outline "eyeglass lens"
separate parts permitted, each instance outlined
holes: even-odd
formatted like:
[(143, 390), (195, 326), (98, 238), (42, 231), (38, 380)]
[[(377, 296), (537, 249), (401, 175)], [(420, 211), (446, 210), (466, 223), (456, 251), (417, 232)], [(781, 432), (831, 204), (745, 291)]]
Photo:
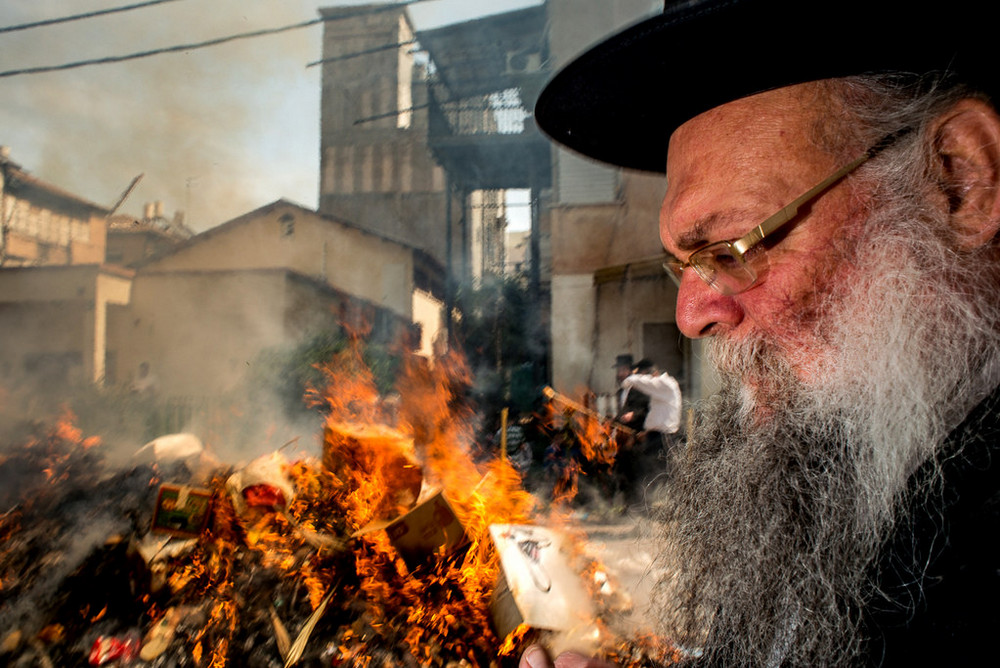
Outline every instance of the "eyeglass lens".
[[(747, 263), (732, 250), (728, 242), (719, 242), (700, 249), (689, 257), (688, 263), (709, 286), (725, 295), (737, 294), (748, 288), (756, 279), (756, 275)], [(683, 276), (684, 264), (676, 260), (669, 260), (663, 264), (672, 278), (679, 287)]]

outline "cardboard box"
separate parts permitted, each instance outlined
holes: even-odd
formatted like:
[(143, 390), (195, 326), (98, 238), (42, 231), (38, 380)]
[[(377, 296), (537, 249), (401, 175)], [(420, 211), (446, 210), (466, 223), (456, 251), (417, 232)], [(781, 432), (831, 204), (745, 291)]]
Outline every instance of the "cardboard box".
[(440, 491), (435, 491), (406, 514), (390, 522), (385, 528), (390, 541), (410, 567), (414, 567), (424, 562), (436, 553), (452, 554), (467, 543), (467, 538), (463, 527), (446, 499)]
[(193, 538), (199, 536), (208, 523), (212, 499), (211, 490), (166, 483), (160, 486), (151, 527), (153, 532)]

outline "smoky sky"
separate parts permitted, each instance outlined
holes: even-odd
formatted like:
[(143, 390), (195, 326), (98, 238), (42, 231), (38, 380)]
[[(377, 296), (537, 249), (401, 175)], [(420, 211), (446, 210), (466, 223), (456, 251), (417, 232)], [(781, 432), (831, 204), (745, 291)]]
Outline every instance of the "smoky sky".
[[(145, 174), (121, 210), (141, 214), (144, 202), (163, 201), (166, 216), (184, 210), (186, 222), (199, 232), (281, 198), (315, 209), (318, 201), (320, 68), (305, 65), (321, 58), (322, 24), (288, 32), (124, 62), (62, 71), (0, 78), (0, 144), (10, 147), (12, 159), (32, 174), (97, 204), (111, 207), (136, 175)], [(5, 71), (134, 53), (318, 19), (319, 7), (359, 4), (342, 0), (178, 0), (137, 10), (46, 27), (0, 34), (0, 70)], [(418, 28), (474, 18), (478, 15), (536, 4), (541, 0), (437, 0), (415, 3), (410, 12)], [(0, 3), (0, 27), (131, 4), (135, 0), (34, 0)]]

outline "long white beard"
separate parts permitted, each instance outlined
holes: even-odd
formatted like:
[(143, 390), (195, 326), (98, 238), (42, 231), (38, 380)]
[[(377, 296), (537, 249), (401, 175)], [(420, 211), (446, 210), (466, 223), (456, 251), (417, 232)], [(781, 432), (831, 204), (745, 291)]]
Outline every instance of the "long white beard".
[(764, 336), (752, 341), (715, 341), (713, 355), (723, 374), (723, 390), (706, 405), (685, 451), (676, 464), (665, 502), (664, 558), (672, 567), (660, 590), (665, 632), (685, 643), (701, 645), (711, 625), (706, 648), (710, 665), (843, 665), (861, 652), (864, 640), (856, 633), (861, 611), (873, 591), (867, 575), (905, 500), (907, 480), (917, 465), (931, 458), (951, 429), (996, 385), (1000, 343), (994, 281), (973, 258), (959, 258), (922, 226), (922, 235), (883, 216), (872, 216), (848, 281), (825, 299), (811, 335), (820, 345), (810, 352), (809, 369), (793, 368), (786, 360), (805, 357), (787, 349), (789, 343)]

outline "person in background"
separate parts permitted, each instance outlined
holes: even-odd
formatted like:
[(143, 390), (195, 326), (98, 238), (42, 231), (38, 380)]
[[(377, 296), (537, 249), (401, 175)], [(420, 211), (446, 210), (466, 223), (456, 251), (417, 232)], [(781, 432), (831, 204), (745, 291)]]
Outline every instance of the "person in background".
[(615, 448), (615, 458), (608, 475), (605, 493), (612, 501), (617, 510), (623, 512), (627, 509), (627, 505), (637, 501), (642, 497), (637, 480), (639, 465), (636, 459), (637, 448), (641, 448), (640, 437), (650, 406), (650, 399), (647, 394), (632, 390), (624, 384), (625, 380), (636, 372), (636, 368), (632, 354), (617, 355), (615, 366), (616, 378), (618, 384), (617, 397), (618, 411), (612, 419), (611, 437)]
[(626, 354), (617, 356), (615, 367), (618, 386), (617, 395), (617, 412), (613, 418), (614, 422), (627, 428), (625, 434), (632, 438), (641, 431), (649, 410), (649, 396), (640, 392), (632, 392), (623, 382), (636, 371), (632, 355)]
[(158, 390), (158, 379), (151, 371), (149, 362), (143, 361), (139, 365), (137, 374), (130, 388), (133, 393), (143, 397), (154, 397)]
[(648, 410), (631, 455), (633, 501), (643, 501), (648, 486), (655, 480), (662, 480), (667, 473), (668, 452), (672, 451), (680, 425), (682, 398), (678, 382), (666, 372), (660, 372), (651, 360), (644, 358), (637, 363), (634, 372), (622, 381), (622, 385), (632, 393), (643, 393), (649, 400)]

